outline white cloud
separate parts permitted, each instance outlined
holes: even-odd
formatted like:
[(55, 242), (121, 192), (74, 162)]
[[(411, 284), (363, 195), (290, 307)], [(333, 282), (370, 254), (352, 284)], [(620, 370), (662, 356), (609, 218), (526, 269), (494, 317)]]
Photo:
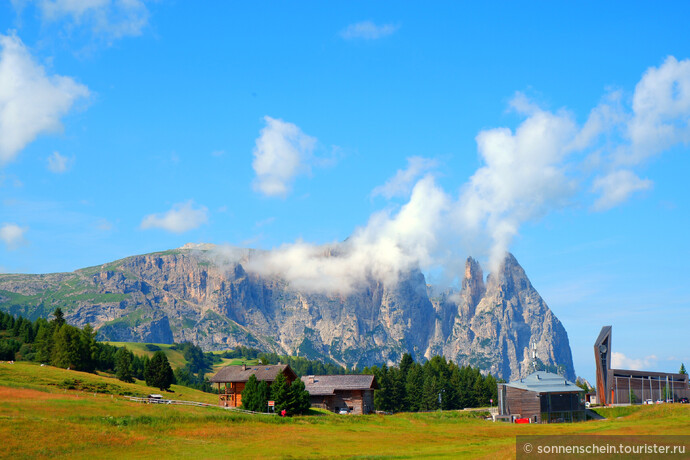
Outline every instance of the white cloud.
[(596, 178), (593, 185), (593, 191), (601, 194), (592, 206), (595, 211), (603, 211), (614, 207), (624, 202), (634, 193), (638, 191), (647, 190), (652, 188), (652, 181), (639, 178), (634, 172), (627, 170), (619, 170), (611, 173), (605, 176)]
[(54, 173), (59, 174), (66, 172), (71, 166), (73, 160), (60, 154), (60, 153), (56, 151), (48, 157), (47, 162), (47, 166), (50, 171)]
[(640, 370), (650, 370), (655, 366), (658, 360), (656, 356), (652, 355), (639, 359), (629, 358), (622, 353), (618, 352), (611, 352), (611, 367), (615, 369)]
[(14, 250), (27, 243), (26, 242), (24, 235), (27, 230), (27, 228), (19, 226), (13, 223), (4, 223), (0, 228), (0, 239), (6, 246), (10, 250)]
[(394, 176), (383, 185), (375, 188), (370, 195), (374, 196), (382, 196), (389, 199), (398, 196), (408, 196), (416, 180), (428, 171), (437, 167), (439, 163), (435, 160), (416, 156), (407, 159), (408, 163), (407, 168), (398, 170)]
[(317, 140), (305, 134), (294, 124), (267, 116), (263, 118), (266, 124), (256, 141), (256, 146), (253, 153), (254, 157), (252, 165), (256, 175), (253, 185), (255, 190), (267, 196), (287, 196), (291, 190), (292, 184), (297, 175), (309, 172), (312, 160), (312, 156)]
[(137, 36), (141, 34), (143, 29), (147, 24), (149, 13), (144, 2), (140, 0), (34, 0), (36, 5), (45, 22), (55, 22), (65, 20), (69, 22), (70, 27), (83, 27), (91, 29), (93, 34), (106, 37), (111, 40), (129, 36)]
[(67, 77), (56, 75), (48, 76), (42, 66), (36, 63), (20, 39), (14, 35), (0, 35), (0, 45), (3, 49), (0, 53), (0, 165), (12, 161), (21, 150), (41, 133), (57, 131), (61, 129), (60, 118), (69, 112), (76, 100), (89, 96), (88, 88)]
[(507, 128), (497, 128), (480, 132), (476, 138), (479, 153), (485, 164), (476, 171), (464, 188), (455, 213), (456, 226), (464, 227), (469, 234), (487, 233), (492, 241), (490, 269), (494, 271), (502, 260), (521, 224), (529, 220), (539, 218), (552, 209), (564, 206), (575, 189), (575, 183), (567, 176), (564, 162), (578, 133), (577, 127), (568, 112), (550, 113), (532, 105), (527, 105), (522, 97), (518, 96), (515, 106), (524, 110), (528, 107), (531, 114), (514, 132)]
[(299, 242), (283, 246), (273, 251), (255, 254), (246, 265), (247, 270), (267, 276), (281, 276), (289, 280), (294, 287), (311, 292), (331, 292), (348, 293), (372, 279), (395, 283), (400, 274), (417, 267), (431, 264), (445, 249), (436, 227), (440, 218), (447, 210), (449, 204), (447, 195), (436, 186), (432, 177), (428, 176), (418, 182), (413, 191), (409, 202), (396, 214), (392, 216), (384, 212), (374, 214), (365, 227), (359, 228), (345, 242), (322, 246)]
[[(462, 275), (463, 256), (489, 257), (490, 271), (495, 272), (523, 224), (536, 221), (551, 212), (573, 206), (579, 206), (595, 192), (594, 209), (603, 210), (621, 204), (637, 192), (651, 188), (653, 182), (638, 177), (632, 166), (622, 169), (618, 157), (634, 149), (627, 131), (631, 121), (644, 110), (626, 108), (621, 91), (610, 91), (590, 113), (587, 120), (581, 127), (567, 110), (547, 111), (518, 92), (509, 105), (524, 118), (514, 130), (506, 127), (483, 130), (476, 136), (477, 148), (482, 163), (455, 197), (439, 188), (430, 173), (417, 181), (418, 176), (432, 167), (423, 159), (410, 159), (408, 166), (371, 194), (389, 197), (403, 195), (416, 179), (409, 201), (396, 212), (386, 211), (373, 214), (366, 225), (356, 229), (345, 242), (326, 245), (314, 245), (300, 241), (268, 252), (253, 253), (244, 268), (263, 275), (283, 277), (296, 287), (308, 291), (348, 293), (372, 280), (395, 283), (402, 272), (418, 267), (451, 280)], [(678, 117), (664, 116), (664, 123), (679, 127), (686, 123), (685, 108), (663, 109), (664, 114), (675, 113)], [(626, 367), (639, 367), (651, 363), (654, 357), (648, 357), (643, 360), (628, 360)], [(293, 161), (286, 170), (293, 171), (301, 164), (300, 154), (287, 155)], [(650, 69), (642, 80), (655, 73)]]
[(637, 164), (649, 156), (665, 150), (678, 143), (690, 143), (690, 59), (679, 61), (670, 55), (659, 68), (652, 67), (647, 70), (636, 87), (633, 98), (633, 116), (628, 127), (628, 133), (632, 144), (630, 151), (619, 160), (628, 164)]
[(144, 229), (158, 228), (173, 233), (183, 233), (195, 229), (208, 222), (208, 213), (207, 208), (202, 206), (195, 208), (191, 200), (186, 202), (175, 204), (172, 209), (164, 213), (147, 215), (141, 222), (141, 228)]
[(371, 21), (363, 21), (357, 23), (351, 24), (340, 33), (341, 37), (348, 40), (353, 39), (358, 39), (373, 40), (385, 37), (391, 35), (399, 29), (398, 25), (389, 24), (377, 25)]

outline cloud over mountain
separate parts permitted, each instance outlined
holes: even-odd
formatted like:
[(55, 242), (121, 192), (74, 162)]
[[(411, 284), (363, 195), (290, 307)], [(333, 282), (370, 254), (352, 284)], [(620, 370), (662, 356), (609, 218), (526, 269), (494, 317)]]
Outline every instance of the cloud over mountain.
[[(652, 180), (640, 178), (634, 169), (651, 155), (690, 139), (690, 60), (679, 61), (669, 57), (660, 67), (647, 69), (634, 91), (632, 108), (627, 108), (618, 93), (607, 94), (600, 104), (592, 109), (586, 122), (579, 126), (570, 110), (546, 110), (519, 92), (510, 102), (510, 108), (524, 119), (516, 128), (501, 127), (482, 130), (475, 136), (481, 165), (456, 194), (445, 192), (434, 179), (435, 162), (421, 157), (409, 157), (407, 168), (398, 170), (392, 178), (372, 191), (372, 196), (404, 196), (412, 189), (409, 201), (398, 209), (392, 208), (373, 214), (366, 225), (356, 229), (345, 242), (326, 245), (314, 245), (300, 241), (282, 246), (269, 254), (254, 258), (248, 269), (267, 275), (280, 273), (302, 289), (348, 292), (370, 275), (389, 282), (395, 280), (401, 271), (414, 267), (435, 271), (450, 280), (462, 272), (457, 262), (469, 254), (489, 258), (489, 270), (495, 272), (523, 224), (538, 220), (551, 212), (588, 203), (594, 211), (603, 211), (622, 204), (636, 193), (653, 188)], [(302, 163), (305, 142), (301, 142), (303, 134), (296, 126), (266, 117), (268, 125), (257, 142), (257, 150), (265, 168), (267, 180), (261, 183), (265, 193), (286, 194), (288, 184)], [(654, 144), (661, 132), (667, 135), (662, 144)], [(285, 175), (272, 177), (271, 171), (281, 171)]]

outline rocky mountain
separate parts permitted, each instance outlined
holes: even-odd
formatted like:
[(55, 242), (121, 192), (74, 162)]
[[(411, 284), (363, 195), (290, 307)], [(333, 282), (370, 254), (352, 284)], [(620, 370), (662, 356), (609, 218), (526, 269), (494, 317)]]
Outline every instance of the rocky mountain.
[[(192, 247), (126, 258), (118, 261), (69, 273), (38, 275), (0, 275), (0, 309), (31, 318), (48, 317), (58, 305), (66, 314), (68, 322), (80, 326), (91, 323), (102, 340), (164, 343), (191, 341), (208, 350), (220, 350), (242, 345), (311, 358), (323, 358), (351, 366), (398, 362), (403, 353), (410, 352), (417, 360), (440, 353), (456, 362), (476, 366), (508, 380), (529, 373), (535, 366), (560, 371), (571, 379), (575, 378), (567, 333), (532, 285), (515, 258), (509, 254), (499, 271), (484, 278), (481, 267), (473, 258), (468, 258), (461, 290), (435, 294), (420, 271), (413, 270), (391, 285), (372, 279), (350, 294), (305, 293), (280, 277), (264, 277), (246, 270), (247, 262), (254, 253), (246, 249), (235, 262), (219, 264), (211, 255), (212, 247)], [(532, 358), (531, 346), (536, 352), (536, 360)]]

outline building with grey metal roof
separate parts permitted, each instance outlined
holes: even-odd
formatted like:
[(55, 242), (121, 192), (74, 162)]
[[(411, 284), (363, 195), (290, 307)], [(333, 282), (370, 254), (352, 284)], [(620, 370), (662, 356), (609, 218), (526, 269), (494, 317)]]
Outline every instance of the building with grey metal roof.
[(534, 423), (544, 423), (567, 422), (585, 420), (584, 390), (560, 375), (542, 371), (537, 371), (523, 378), (511, 382), (498, 385), (499, 407), (499, 415), (514, 418), (525, 418)]

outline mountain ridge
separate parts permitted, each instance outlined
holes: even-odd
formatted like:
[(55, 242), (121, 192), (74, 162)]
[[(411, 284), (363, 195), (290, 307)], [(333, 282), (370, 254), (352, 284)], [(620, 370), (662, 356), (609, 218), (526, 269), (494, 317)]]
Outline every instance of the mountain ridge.
[[(235, 248), (232, 260), (218, 261), (212, 245), (186, 245), (179, 249), (128, 257), (112, 262), (67, 273), (36, 275), (0, 275), (0, 309), (28, 317), (49, 316), (57, 305), (65, 311), (67, 320), (76, 325), (93, 324), (101, 338), (110, 340), (169, 343), (189, 340), (207, 350), (231, 348), (238, 345), (253, 346), (275, 352), (330, 360), (345, 365), (362, 367), (373, 364), (398, 362), (403, 353), (408, 352), (420, 360), (439, 353), (461, 364), (470, 364), (507, 380), (524, 375), (534, 368), (528, 347), (534, 343), (541, 368), (558, 369), (569, 378), (575, 378), (567, 332), (531, 284), (526, 274), (512, 254), (508, 254), (500, 270), (484, 279), (480, 263), (468, 257), (460, 291), (448, 290), (433, 296), (421, 270), (409, 270), (392, 284), (370, 278), (351, 293), (315, 293), (293, 288), (286, 279), (276, 276), (264, 276), (247, 270), (248, 261), (262, 251)], [(327, 257), (338, 257), (330, 250)]]

